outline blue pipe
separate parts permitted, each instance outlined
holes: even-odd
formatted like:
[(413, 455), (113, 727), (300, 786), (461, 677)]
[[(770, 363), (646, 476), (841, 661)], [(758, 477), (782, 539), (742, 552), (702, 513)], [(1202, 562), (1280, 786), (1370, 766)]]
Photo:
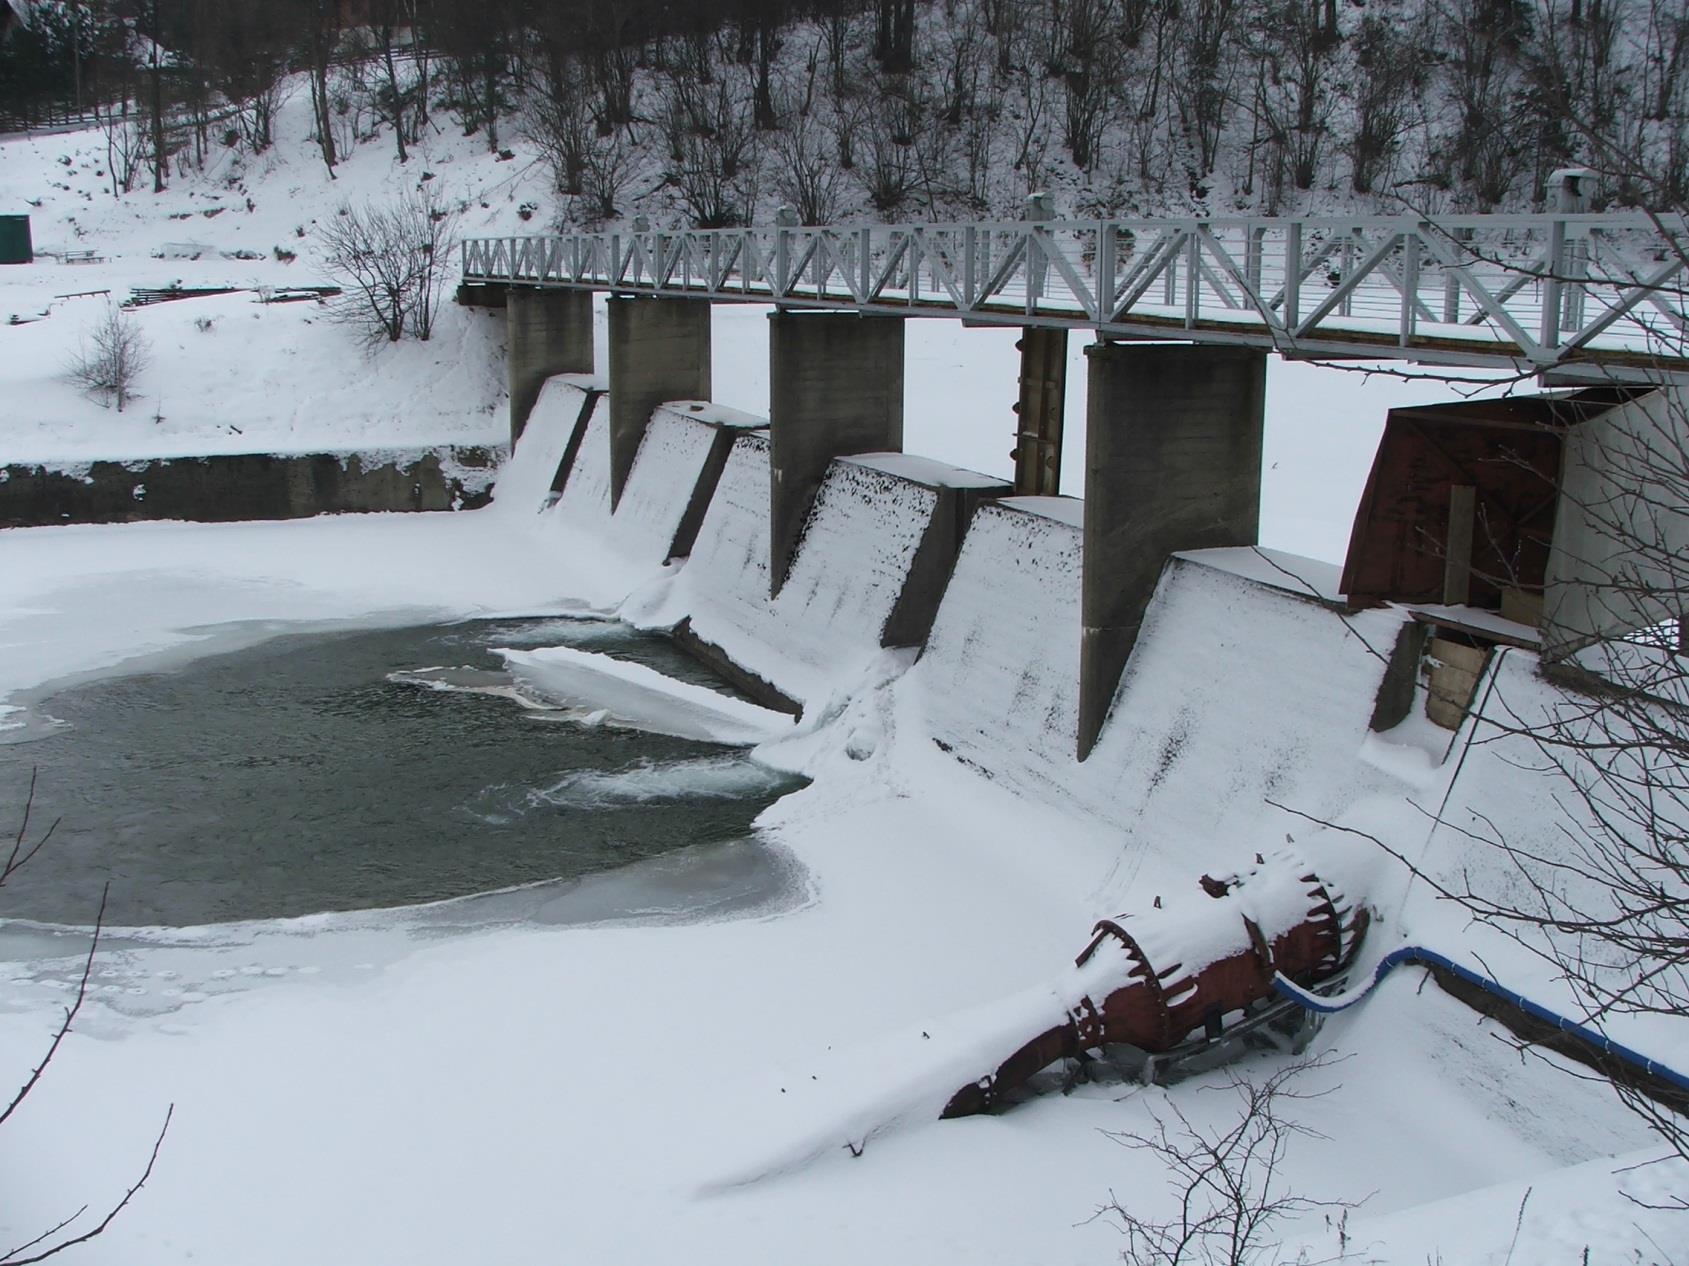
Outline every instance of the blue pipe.
[(1535, 1019), (1548, 1024), (1605, 1053), (1689, 1093), (1689, 1077), (1587, 1027), (1554, 1012), (1430, 949), (1409, 945), (1388, 953), (1378, 964), (1369, 982), (1331, 997), (1312, 993), (1275, 972), (1274, 987), (1279, 995), (1313, 1012), (1333, 1014), (1359, 1004), (1398, 963), (1412, 963), (1440, 969), (1511, 1004)]

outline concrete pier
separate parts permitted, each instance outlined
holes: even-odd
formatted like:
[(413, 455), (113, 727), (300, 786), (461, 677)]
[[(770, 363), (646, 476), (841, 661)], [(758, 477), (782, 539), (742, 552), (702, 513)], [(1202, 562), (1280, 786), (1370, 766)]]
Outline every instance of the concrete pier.
[(711, 304), (705, 300), (615, 296), (608, 300), (610, 465), (612, 506), (619, 501), (652, 414), (659, 404), (679, 400), (708, 400), (711, 395)]
[(1266, 360), (1263, 350), (1192, 345), (1098, 343), (1088, 348), (1088, 393), (1078, 753), (1087, 757), (1104, 723), (1162, 568), (1170, 554), (1182, 550), (1257, 544), (1258, 534)]
[(1015, 495), (1059, 495), (1065, 407), (1068, 331), (1059, 328), (1025, 327), (1017, 344), (1021, 357), (1018, 400), (1014, 408), (1018, 420), (1015, 451)]
[(833, 458), (871, 452), (901, 452), (903, 444), (904, 332), (902, 319), (841, 313), (776, 311), (770, 315), (771, 528), (770, 594), (777, 594), (785, 581), (816, 492)]
[(507, 352), (511, 439), (512, 446), (518, 439), (547, 378), (564, 373), (591, 374), (594, 370), (594, 345), (591, 292), (583, 290), (512, 288), (506, 292)]

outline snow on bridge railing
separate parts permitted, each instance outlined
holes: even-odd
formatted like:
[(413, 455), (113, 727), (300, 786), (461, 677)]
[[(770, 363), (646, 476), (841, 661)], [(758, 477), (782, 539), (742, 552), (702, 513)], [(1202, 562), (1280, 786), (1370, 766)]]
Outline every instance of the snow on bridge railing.
[(1582, 366), (1598, 374), (1689, 376), (1689, 226), (1682, 217), (1634, 213), (1571, 214), (1047, 221), (624, 231), (468, 239), (461, 247), (464, 281), (581, 288), (910, 315), (953, 315), (985, 323), (1093, 328), (1105, 334), (1272, 347), (1290, 356), (1359, 356), (1539, 371)]

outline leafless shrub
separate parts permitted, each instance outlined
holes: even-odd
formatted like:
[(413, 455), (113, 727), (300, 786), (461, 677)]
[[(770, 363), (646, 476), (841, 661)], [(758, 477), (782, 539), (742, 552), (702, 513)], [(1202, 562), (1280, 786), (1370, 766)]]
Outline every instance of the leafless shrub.
[[(24, 1242), (0, 1252), (0, 1266), (31, 1266), (102, 1235), (150, 1178), (173, 1114), (173, 1104), (168, 1109), (145, 1166), (138, 1178), (98, 1221), (77, 1229), (90, 1208), (86, 1203), (50, 1227)], [(45, 1053), (0, 1114), (1, 1126), (17, 1112), (41, 1080), (69, 1032), (86, 999), (94, 960), (103, 928), (106, 899), (104, 893), (74, 997), (48, 1043)], [(29, 837), (36, 785), (33, 772), (20, 823), (0, 870), (0, 888), (12, 880), (50, 841), (59, 823), (55, 821), (32, 842)]]
[(588, 219), (595, 222), (612, 219), (619, 214), (622, 196), (636, 175), (639, 155), (626, 130), (618, 128), (607, 135), (594, 138), (586, 150), (583, 177), (583, 192), (587, 200)]
[(1328, 1092), (1300, 1090), (1294, 1083), (1306, 1073), (1327, 1068), (1335, 1061), (1323, 1056), (1286, 1065), (1263, 1081), (1232, 1075), (1229, 1087), (1240, 1103), (1236, 1120), (1210, 1128), (1196, 1125), (1169, 1099), (1170, 1116), (1156, 1115), (1152, 1131), (1108, 1134), (1131, 1150), (1146, 1152), (1166, 1172), (1166, 1186), (1178, 1211), (1175, 1217), (1160, 1220), (1142, 1217), (1113, 1196), (1096, 1215), (1119, 1223), (1129, 1242), (1123, 1257), (1137, 1266), (1248, 1266), (1273, 1260), (1269, 1234), (1277, 1221), (1314, 1208), (1351, 1208), (1347, 1202), (1317, 1200), (1291, 1193), (1282, 1170), (1291, 1142), (1297, 1138), (1324, 1137), (1289, 1116), (1288, 1106)]
[(824, 224), (833, 220), (838, 210), (843, 180), (819, 126), (809, 114), (789, 113), (788, 129), (777, 134), (772, 145), (777, 161), (776, 187), (781, 197), (795, 209), (802, 223), (808, 225)]
[(132, 316), (115, 304), (109, 304), (105, 312), (85, 335), (68, 367), (70, 379), (85, 391), (112, 401), (120, 413), (134, 396), (135, 381), (150, 361), (150, 346)]
[(728, 227), (749, 222), (755, 205), (757, 135), (751, 108), (742, 93), (718, 77), (712, 88), (700, 91), (696, 104), (671, 96), (673, 125), (667, 138), (671, 160), (665, 179), (675, 190), (698, 228)]
[(408, 332), (424, 342), (431, 336), (440, 290), (446, 277), (454, 216), (440, 207), (430, 192), (414, 193), (384, 205), (368, 203), (358, 207), (346, 206), (321, 229), (319, 253), (323, 266), (345, 288), (337, 316), (358, 328), (369, 343), (397, 342)]

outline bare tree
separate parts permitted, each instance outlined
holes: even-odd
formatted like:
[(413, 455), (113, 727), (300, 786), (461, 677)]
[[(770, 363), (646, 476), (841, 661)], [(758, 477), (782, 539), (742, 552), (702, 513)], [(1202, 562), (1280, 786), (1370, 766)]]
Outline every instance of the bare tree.
[(1351, 169), (1351, 185), (1356, 193), (1368, 194), (1388, 180), (1389, 165), (1398, 150), (1409, 121), (1413, 94), (1424, 85), (1424, 72), (1414, 51), (1419, 41), (1405, 15), (1368, 13), (1362, 20), (1352, 42), (1355, 67), (1353, 82), (1355, 125), (1348, 146)]
[[(1585, 1023), (1600, 1029), (1636, 1016), (1682, 1017), (1689, 1012), (1689, 389), (1671, 373), (1689, 359), (1689, 330), (1665, 316), (1641, 319), (1655, 361), (1628, 401), (1565, 428), (1553, 546), (1547, 567), (1541, 672), (1553, 688), (1546, 698), (1513, 698), (1500, 686), (1469, 734), (1469, 742), (1492, 742), (1552, 778), (1556, 813), (1552, 831), (1531, 835), (1514, 822), (1436, 819), (1501, 866), (1485, 876), (1421, 874), (1443, 895), (1539, 957), (1573, 992)], [(1584, 113), (1566, 87), (1576, 72), (1558, 59), (1586, 54), (1546, 36), (1527, 50), (1537, 99), (1555, 103), (1558, 121), (1611, 188), (1627, 188), (1661, 226), (1656, 249), (1689, 269), (1688, 211), (1657, 137), (1638, 132), (1616, 117), (1604, 123)], [(1689, 1097), (1658, 1099), (1627, 1080), (1616, 1080), (1616, 1090), (1678, 1156), (1689, 1160)], [(1568, 304), (1589, 278), (1586, 258), (1579, 274), (1554, 276)], [(1598, 264), (1624, 286), (1636, 279), (1624, 264)], [(1679, 310), (1687, 293), (1680, 287), (1663, 296)]]
[[(90, 1207), (86, 1202), (73, 1212), (25, 1242), (0, 1252), (0, 1266), (31, 1266), (91, 1240), (104, 1233), (150, 1178), (173, 1115), (173, 1103), (168, 1109), (143, 1171), (109, 1210), (90, 1225), (82, 1222)], [(79, 1014), (87, 996), (92, 969), (101, 936), (107, 897), (103, 891), (90, 943), (74, 996), (48, 1043), (46, 1051), (4, 1109), (0, 1111), (0, 1127), (12, 1118), (42, 1079)], [(46, 846), (59, 826), (57, 819), (32, 842), (29, 835), (37, 781), (33, 772), (20, 821), (10, 849), (0, 869), (0, 888), (6, 885)]]
[(359, 329), (371, 345), (399, 341), (407, 332), (425, 342), (431, 335), (440, 291), (446, 275), (454, 217), (437, 203), (431, 193), (414, 193), (390, 203), (343, 207), (322, 230), (319, 249), (323, 266), (346, 288), (337, 315)]
[(669, 116), (670, 164), (665, 175), (699, 228), (716, 228), (748, 223), (755, 206), (755, 166), (757, 137), (748, 97), (718, 77), (712, 86), (682, 98), (679, 84), (671, 84), (671, 101), (679, 102)]
[(139, 115), (130, 113), (126, 107), (122, 112), (108, 111), (99, 117), (106, 144), (107, 169), (114, 199), (131, 191), (147, 152), (147, 141), (142, 131)]
[(603, 136), (595, 137), (585, 151), (583, 175), (583, 192), (587, 201), (589, 219), (596, 222), (613, 219), (620, 214), (622, 197), (636, 175), (638, 154), (628, 131), (618, 128)]
[(1076, 167), (1087, 172), (1095, 165), (1105, 123), (1112, 112), (1117, 84), (1121, 78), (1121, 45), (1115, 34), (1121, 17), (1113, 0), (1071, 0), (1066, 8), (1059, 68), (1064, 83), (1066, 104), (1063, 139)]
[(150, 360), (150, 345), (131, 315), (113, 303), (85, 334), (68, 367), (70, 379), (85, 391), (112, 401), (119, 413), (134, 397), (135, 382)]
[(593, 135), (593, 124), (579, 61), (554, 43), (546, 42), (539, 51), (537, 72), (526, 93), (520, 131), (537, 146), (552, 172), (556, 191), (570, 197), (582, 195)]
[[(1533, 835), (1516, 824), (1481, 817), (1437, 820), (1501, 863), (1502, 881), (1488, 865), (1453, 876), (1420, 873), (1442, 894), (1539, 957), (1573, 989), (1584, 1022), (1600, 1029), (1628, 1017), (1689, 1015), (1689, 650), (1683, 617), (1689, 610), (1689, 409), (1679, 391), (1660, 390), (1570, 429), (1544, 625), (1544, 674), (1555, 687), (1546, 703), (1499, 688), (1472, 732), (1474, 743), (1509, 743), (1510, 758), (1552, 777), (1556, 818), (1552, 831)], [(1667, 1104), (1620, 1079), (1614, 1088), (1677, 1154), (1689, 1160), (1689, 1097)]]
[(843, 178), (819, 125), (810, 114), (789, 111), (787, 129), (774, 135), (773, 150), (778, 163), (775, 184), (780, 196), (794, 208), (802, 223), (808, 225), (824, 224), (833, 221), (839, 206)]
[(1096, 1215), (1118, 1222), (1129, 1242), (1123, 1257), (1137, 1266), (1251, 1266), (1271, 1259), (1270, 1231), (1283, 1218), (1316, 1208), (1351, 1207), (1344, 1202), (1313, 1199), (1291, 1193), (1282, 1170), (1293, 1139), (1324, 1137), (1291, 1116), (1291, 1105), (1329, 1092), (1300, 1090), (1294, 1083), (1308, 1072), (1327, 1068), (1335, 1061), (1323, 1056), (1287, 1064), (1262, 1081), (1253, 1081), (1233, 1072), (1226, 1087), (1238, 1098), (1238, 1113), (1230, 1123), (1209, 1127), (1196, 1125), (1172, 1099), (1167, 1100), (1168, 1115), (1154, 1114), (1154, 1128), (1144, 1132), (1109, 1133), (1109, 1137), (1135, 1151), (1146, 1152), (1166, 1175), (1166, 1187), (1178, 1212), (1170, 1218), (1145, 1217), (1113, 1195)]

